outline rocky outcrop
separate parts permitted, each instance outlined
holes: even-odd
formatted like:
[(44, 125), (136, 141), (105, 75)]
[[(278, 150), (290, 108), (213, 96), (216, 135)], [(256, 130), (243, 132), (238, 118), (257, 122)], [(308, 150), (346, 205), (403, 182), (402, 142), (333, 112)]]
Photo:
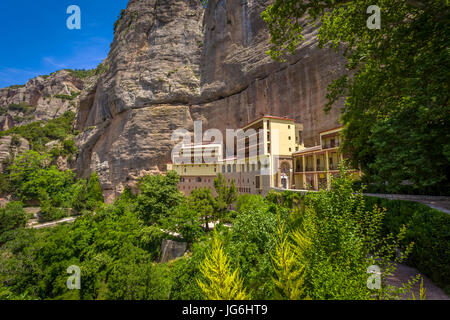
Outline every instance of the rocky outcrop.
[(198, 0), (131, 0), (128, 5), (127, 10), (118, 23), (110, 53), (105, 61), (108, 71), (101, 76), (96, 86), (82, 102), (79, 115), (79, 126), (84, 127), (96, 125), (114, 117), (127, 110), (142, 108), (152, 105), (165, 104), (188, 104), (200, 93), (200, 80), (199, 69), (201, 53), (203, 8)]
[(34, 121), (41, 120), (47, 121), (61, 115), (65, 112), (69, 110), (76, 112), (78, 108), (79, 100), (78, 95), (85, 86), (83, 81), (71, 75), (70, 72), (62, 70), (55, 73), (49, 76), (40, 76), (30, 80), (23, 86), (14, 86), (7, 88), (0, 89), (0, 130), (6, 130), (14, 126), (26, 124)]
[(161, 263), (165, 263), (178, 258), (184, 256), (185, 253), (187, 248), (187, 243), (185, 242), (180, 242), (169, 240), (164, 239), (162, 240), (161, 251), (161, 256), (160, 261)]
[(269, 47), (269, 33), (260, 16), (271, 0), (210, 0), (205, 10), (198, 0), (131, 0), (125, 12), (117, 25), (113, 44), (105, 64), (107, 71), (81, 95), (76, 127), (83, 131), (77, 141), (81, 151), (77, 161), (77, 173), (86, 178), (92, 170), (97, 170), (107, 199), (112, 199), (122, 191), (125, 186), (133, 186), (137, 177), (145, 173), (157, 173), (165, 170), (173, 144), (170, 138), (173, 131), (178, 128), (191, 129), (194, 120), (204, 120), (203, 129), (216, 128), (223, 130), (240, 127), (263, 114), (269, 114), (291, 117), (304, 124), (304, 137), (307, 145), (315, 145), (318, 132), (338, 126), (339, 108), (335, 108), (328, 115), (323, 112), (327, 87), (331, 80), (340, 74), (344, 62), (343, 58), (330, 50), (317, 48), (316, 29), (310, 28), (304, 31), (306, 40), (285, 63), (274, 62), (265, 53)]
[(201, 54), (203, 8), (198, 0), (131, 0), (125, 13), (117, 25), (113, 44), (109, 55), (105, 62), (107, 70), (100, 78), (95, 87), (82, 96), (77, 121), (77, 127), (84, 132), (79, 136), (78, 143), (80, 147), (77, 173), (86, 178), (92, 170), (97, 170), (107, 199), (114, 197), (126, 186), (133, 185), (137, 177), (146, 172), (163, 172), (172, 148), (171, 135), (176, 128), (192, 128), (189, 103), (200, 95), (200, 80), (199, 69)]
[(0, 173), (3, 172), (3, 164), (6, 160), (15, 158), (19, 153), (27, 152), (31, 148), (27, 140), (21, 137), (17, 136), (5, 136), (0, 138)]

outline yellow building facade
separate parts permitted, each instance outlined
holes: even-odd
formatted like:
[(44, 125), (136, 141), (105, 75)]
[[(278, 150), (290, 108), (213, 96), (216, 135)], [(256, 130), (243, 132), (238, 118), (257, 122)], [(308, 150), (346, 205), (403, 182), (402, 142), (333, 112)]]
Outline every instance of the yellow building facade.
[[(172, 158), (172, 163), (168, 164), (167, 169), (176, 171), (180, 177), (179, 190), (188, 195), (197, 188), (209, 187), (214, 191), (214, 180), (220, 172), (229, 183), (234, 182), (239, 193), (245, 193), (266, 195), (271, 189), (316, 190), (330, 187), (331, 177), (339, 173), (339, 165), (345, 157), (340, 153), (342, 127), (320, 132), (320, 145), (308, 148), (304, 148), (303, 137), (303, 125), (289, 118), (272, 116), (264, 116), (237, 130), (233, 141), (228, 139), (226, 149), (224, 144), (207, 144), (209, 143), (183, 145), (179, 154)], [(353, 174), (360, 177), (360, 171), (352, 170)]]
[[(309, 190), (316, 190), (330, 188), (331, 184), (331, 178), (339, 173), (339, 167), (345, 156), (340, 151), (340, 146), (342, 142), (342, 137), (341, 135), (342, 127), (320, 132), (320, 145), (304, 149), (297, 152), (293, 153), (294, 170), (294, 189)], [(353, 169), (349, 171), (356, 177), (361, 177), (361, 171)]]

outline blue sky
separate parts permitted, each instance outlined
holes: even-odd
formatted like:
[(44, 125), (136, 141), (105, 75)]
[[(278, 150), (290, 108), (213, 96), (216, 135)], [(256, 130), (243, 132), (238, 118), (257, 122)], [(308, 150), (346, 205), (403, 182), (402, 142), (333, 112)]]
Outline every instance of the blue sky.
[[(77, 69), (90, 69), (95, 67), (108, 55), (110, 43), (113, 39), (113, 25), (122, 9), (126, 8), (128, 0), (15, 0), (15, 1), (0, 1), (0, 41), (2, 45), (0, 49), (0, 88), (16, 84), (24, 84), (31, 78), (41, 75), (49, 74), (54, 71), (66, 68)], [(78, 5), (81, 10), (81, 30), (69, 30), (65, 24), (70, 15), (65, 12), (70, 5)]]

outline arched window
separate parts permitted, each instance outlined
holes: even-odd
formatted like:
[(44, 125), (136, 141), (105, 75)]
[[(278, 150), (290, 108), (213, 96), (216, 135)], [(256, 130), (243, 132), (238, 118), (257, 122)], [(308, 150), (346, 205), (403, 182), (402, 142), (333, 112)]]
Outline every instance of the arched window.
[(229, 165), (231, 164), (227, 165), (227, 172), (230, 173), (231, 171), (231, 165)]
[(225, 173), (225, 165), (223, 165), (222, 168), (222, 173)]

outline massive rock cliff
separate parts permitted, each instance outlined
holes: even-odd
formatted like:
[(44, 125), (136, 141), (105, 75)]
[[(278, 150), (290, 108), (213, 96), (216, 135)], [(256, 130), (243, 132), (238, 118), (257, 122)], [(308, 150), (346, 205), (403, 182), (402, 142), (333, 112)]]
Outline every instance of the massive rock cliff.
[(200, 95), (200, 77), (199, 70), (201, 55), (203, 9), (199, 0), (131, 0), (125, 12), (117, 25), (114, 39), (109, 56), (104, 63), (107, 70), (100, 78), (96, 85), (82, 96), (77, 125), (83, 132), (78, 140), (80, 148), (77, 170), (79, 175), (86, 177), (93, 170), (97, 171), (107, 199), (111, 199), (129, 183), (133, 184), (137, 177), (145, 173), (161, 172), (169, 159), (173, 144), (170, 139), (173, 131), (179, 127), (190, 128), (193, 123), (188, 105)]
[(193, 117), (203, 119), (205, 127), (225, 128), (235, 128), (240, 127), (261, 115), (266, 114), (291, 117), (304, 125), (305, 144), (310, 145), (318, 144), (317, 135), (320, 131), (338, 126), (339, 108), (334, 108), (328, 116), (322, 111), (327, 101), (325, 97), (328, 84), (342, 72), (344, 60), (330, 49), (318, 49), (316, 35), (318, 31), (305, 24), (305, 41), (298, 49), (294, 55), (289, 57), (287, 63), (275, 63), (266, 53), (269, 48), (269, 34), (265, 23), (260, 16), (271, 0), (216, 0), (210, 2), (205, 14), (204, 24), (205, 34), (204, 49), (202, 53), (201, 74), (201, 96), (198, 104), (191, 107)]
[(176, 128), (192, 129), (194, 120), (203, 120), (204, 129), (213, 128), (237, 128), (263, 114), (269, 114), (292, 117), (304, 124), (306, 145), (315, 145), (318, 132), (338, 125), (339, 107), (327, 115), (323, 111), (327, 86), (342, 71), (343, 59), (330, 50), (318, 49), (315, 29), (306, 29), (306, 40), (286, 63), (274, 63), (265, 53), (269, 46), (269, 34), (260, 16), (270, 0), (210, 0), (206, 9), (201, 6), (200, 0), (130, 0), (127, 9), (118, 23), (110, 53), (104, 63), (106, 70), (94, 85), (87, 87), (81, 96), (76, 126), (83, 132), (78, 139), (80, 154), (77, 161), (78, 174), (86, 178), (94, 169), (98, 172), (108, 201), (120, 193), (125, 186), (133, 184), (138, 176), (147, 173), (164, 171), (173, 146), (171, 135)]

